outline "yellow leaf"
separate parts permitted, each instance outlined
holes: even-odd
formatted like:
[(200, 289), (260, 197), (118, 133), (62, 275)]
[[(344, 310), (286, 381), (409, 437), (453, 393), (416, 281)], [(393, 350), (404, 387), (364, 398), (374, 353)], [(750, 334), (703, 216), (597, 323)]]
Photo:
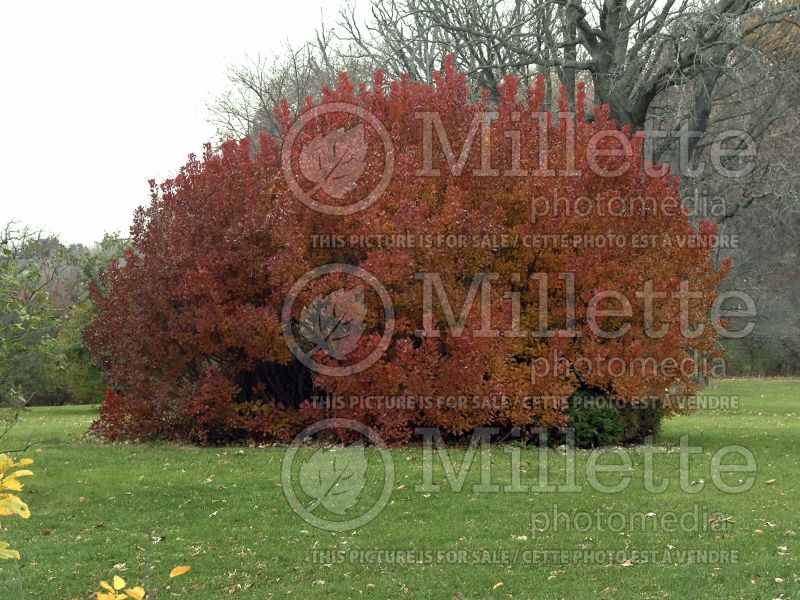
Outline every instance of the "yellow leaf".
[(0, 472), (5, 472), (14, 467), (14, 463), (13, 458), (12, 460), (10, 456), (4, 453), (0, 455)]
[(33, 460), (28, 458), (24, 458), (17, 462), (15, 462), (9, 455), (5, 454), (0, 454), (0, 473), (4, 473), (14, 467), (18, 467), (27, 466), (33, 464)]
[(25, 476), (32, 476), (33, 472), (29, 470), (25, 469), (21, 469), (21, 470), (16, 471), (7, 477), (12, 478), (13, 478)]
[(0, 559), (19, 559), (20, 557), (19, 552), (15, 550), (10, 550), (8, 542), (0, 542)]
[(27, 505), (16, 496), (12, 494), (0, 494), (0, 516), (7, 516), (18, 515), (25, 519), (30, 518), (30, 511)]
[(173, 578), (183, 575), (191, 570), (191, 566), (187, 566), (178, 566), (172, 569), (169, 576)]
[(114, 590), (118, 591), (124, 588), (126, 584), (124, 580), (120, 577), (117, 575), (115, 575), (112, 582)]
[(132, 600), (143, 600), (145, 596), (145, 591), (142, 587), (138, 587), (126, 589), (125, 591)]
[(0, 489), (3, 489), (13, 491), (21, 491), (23, 488), (23, 484), (16, 479), (19, 477), (34, 475), (30, 470), (18, 470), (4, 478), (0, 483)]
[(0, 490), (17, 491), (21, 491), (23, 488), (23, 484), (15, 479), (9, 478), (0, 481)]

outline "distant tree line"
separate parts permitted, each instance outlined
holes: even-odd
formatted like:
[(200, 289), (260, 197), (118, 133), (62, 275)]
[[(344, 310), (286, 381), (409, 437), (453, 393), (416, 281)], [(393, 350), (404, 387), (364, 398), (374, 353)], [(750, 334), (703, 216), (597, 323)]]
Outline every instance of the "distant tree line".
[(126, 240), (116, 235), (108, 235), (91, 247), (63, 244), (57, 237), (12, 223), (0, 230), (0, 406), (17, 408), (25, 405), (99, 402), (106, 386), (103, 376), (95, 366), (83, 342), (83, 330), (95, 317), (95, 308), (88, 294), (88, 284), (113, 260), (120, 257), (127, 244)]

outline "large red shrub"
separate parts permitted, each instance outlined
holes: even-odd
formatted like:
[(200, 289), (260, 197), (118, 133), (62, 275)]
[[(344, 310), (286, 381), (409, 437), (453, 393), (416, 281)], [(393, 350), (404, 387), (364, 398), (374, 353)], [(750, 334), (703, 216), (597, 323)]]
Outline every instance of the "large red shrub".
[[(679, 196), (675, 177), (645, 174), (641, 136), (624, 131), (604, 137), (593, 151), (597, 132), (617, 130), (605, 107), (595, 107), (592, 121), (584, 118), (584, 93), (579, 93), (577, 115), (549, 111), (540, 126), (545, 82), (522, 92), (513, 76), (504, 81), (499, 102), (470, 102), (465, 78), (449, 62), (432, 86), (404, 79), (386, 84), (379, 72), (372, 84), (355, 89), (343, 74), (335, 90), (325, 89), (320, 104), (345, 103), (360, 107), (381, 121), (391, 139), (393, 174), (382, 196), (362, 211), (333, 216), (310, 209), (291, 190), (281, 166), (281, 141), (262, 135), (257, 153), (247, 141), (231, 142), (188, 163), (176, 178), (152, 189), (152, 204), (136, 215), (131, 252), (105, 274), (94, 292), (100, 314), (86, 336), (112, 385), (95, 428), (109, 439), (163, 437), (209, 443), (233, 439), (289, 439), (311, 421), (327, 416), (350, 417), (372, 425), (389, 441), (408, 440), (415, 426), (434, 425), (453, 435), (481, 426), (559, 425), (566, 421), (560, 406), (532, 401), (531, 397), (564, 397), (581, 387), (621, 398), (689, 393), (695, 389), (695, 373), (603, 368), (612, 357), (629, 366), (643, 360), (676, 361), (715, 353), (715, 334), (709, 314), (722, 271), (714, 271), (708, 248), (685, 242), (695, 231), (683, 210), (669, 210)], [(281, 332), (281, 311), (292, 285), (312, 268), (335, 263), (355, 265), (374, 275), (387, 290), (395, 311), (390, 345), (370, 368), (342, 377), (315, 374), (292, 355)], [(315, 281), (299, 293), (291, 309), (293, 327), (305, 319), (316, 297), (344, 288), (360, 294), (367, 309), (357, 346), (342, 355), (321, 350), (312, 355), (318, 363), (332, 366), (352, 364), (378, 347), (385, 325), (376, 295), (350, 274), (342, 273)], [(476, 301), (460, 336), (450, 331), (437, 295), (426, 315), (421, 273), (438, 273), (457, 319), (477, 273), (496, 273), (483, 306), (498, 336), (481, 336), (481, 305)], [(341, 194), (316, 191), (314, 198), (332, 205), (367, 197), (380, 181), (390, 159), (375, 129), (364, 126), (364, 173)], [(434, 128), (430, 165), (425, 164), (426, 113), (438, 114), (457, 158), (476, 116), (495, 110), (485, 141), (492, 175), (481, 161), (481, 129), (460, 173), (450, 169)], [(297, 178), (315, 177), (302, 153), (321, 134), (352, 130), (358, 116), (334, 111), (315, 120), (286, 152)], [(614, 338), (598, 335), (587, 312), (594, 296), (600, 291), (620, 292), (630, 301), (630, 315), (597, 319), (607, 331), (629, 322), (627, 333)], [(670, 324), (661, 338), (645, 333), (645, 300), (636, 294), (648, 283), (669, 297), (654, 302), (654, 322)], [(513, 294), (519, 299), (519, 329), (531, 332), (545, 325), (552, 335), (508, 335), (515, 312)], [(648, 198), (623, 216), (610, 216), (607, 206), (639, 197)], [(682, 282), (699, 295), (683, 312), (676, 296)], [(531, 210), (534, 198), (561, 199), (560, 209)], [(297, 116), (285, 104), (277, 112), (286, 134)], [(678, 321), (705, 327), (696, 338), (681, 334)], [(628, 245), (585, 242), (611, 234)], [(442, 331), (438, 338), (417, 333), (426, 325)], [(321, 395), (345, 397), (342, 403), (320, 403)], [(460, 397), (480, 400), (440, 403), (439, 397)], [(610, 171), (628, 163), (616, 176), (600, 176), (600, 168)], [(547, 323), (540, 322), (540, 304), (547, 299)], [(619, 302), (605, 299), (597, 308), (619, 308)], [(560, 273), (573, 273), (574, 292)], [(571, 311), (578, 337), (568, 332)], [(535, 273), (549, 273), (545, 289)], [(397, 245), (398, 233), (415, 242)], [(585, 196), (580, 212), (570, 202)], [(713, 234), (711, 225), (701, 224), (701, 234)], [(439, 176), (424, 172), (427, 165), (440, 170)], [(552, 172), (537, 173), (543, 160)], [(652, 241), (633, 248), (633, 239)], [(315, 107), (309, 98), (302, 115)], [(606, 151), (623, 147), (626, 155)]]

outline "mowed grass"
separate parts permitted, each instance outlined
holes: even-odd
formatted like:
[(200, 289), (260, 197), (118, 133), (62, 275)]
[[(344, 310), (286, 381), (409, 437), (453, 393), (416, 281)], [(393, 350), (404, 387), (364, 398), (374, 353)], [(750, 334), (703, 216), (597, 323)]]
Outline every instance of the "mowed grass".
[[(26, 598), (91, 598), (98, 581), (120, 573), (130, 584), (145, 582), (148, 563), (155, 566), (153, 581), (163, 587), (158, 598), (409, 598), (800, 598), (800, 504), (798, 478), (800, 448), (800, 381), (727, 380), (714, 383), (705, 393), (735, 397), (742, 405), (737, 410), (704, 410), (668, 421), (656, 444), (667, 450), (654, 454), (654, 479), (670, 478), (668, 489), (659, 495), (645, 491), (644, 456), (633, 453), (632, 483), (622, 494), (595, 491), (586, 479), (587, 451), (576, 454), (576, 483), (584, 488), (578, 493), (482, 493), (471, 490), (480, 480), (480, 464), (477, 456), (459, 493), (449, 489), (440, 463), (434, 462), (433, 480), (442, 484), (441, 492), (427, 493), (414, 488), (423, 482), (421, 448), (391, 450), (396, 476), (390, 502), (375, 520), (356, 530), (336, 533), (313, 528), (289, 507), (281, 487), (282, 448), (200, 448), (167, 444), (102, 444), (84, 435), (96, 412), (90, 407), (37, 408), (24, 412), (23, 421), (2, 443), (6, 449), (37, 442), (26, 454), (36, 461), (23, 495), (33, 511), (30, 520), (6, 519), (0, 539), (11, 539), (23, 555), (19, 568)], [(532, 530), (532, 514), (552, 511), (555, 504), (560, 512), (682, 513), (694, 510), (723, 513), (733, 519), (727, 531), (718, 531), (704, 523), (673, 532), (645, 528), (570, 530)], [(526, 550), (642, 551), (693, 550), (738, 552), (734, 564), (711, 564), (702, 558), (653, 562), (632, 561), (593, 564), (571, 559), (532, 564), (523, 557)], [(751, 490), (740, 494), (721, 493), (712, 483), (710, 459), (719, 448), (736, 443), (752, 451), (757, 461), (756, 481)], [(691, 456), (691, 481), (705, 481), (702, 491), (690, 495), (680, 489), (677, 443), (684, 433), (704, 452)], [(511, 445), (491, 450), (492, 484), (511, 484)], [(403, 565), (385, 554), (383, 562), (356, 560), (361, 550), (411, 551), (432, 559)], [(15, 563), (0, 563), (0, 598), (18, 598)], [(539, 459), (535, 449), (525, 449), (520, 454), (522, 484), (535, 485)], [(384, 474), (375, 449), (366, 451), (370, 460), (365, 497), (382, 487)], [(565, 483), (565, 454), (549, 450), (550, 483)], [(190, 574), (168, 583), (167, 572), (180, 563), (193, 566)], [(464, 455), (463, 448), (450, 452), (456, 469)], [(735, 483), (746, 474), (728, 474), (724, 481)], [(330, 560), (332, 549), (345, 560)], [(151, 530), (160, 541), (147, 543)]]

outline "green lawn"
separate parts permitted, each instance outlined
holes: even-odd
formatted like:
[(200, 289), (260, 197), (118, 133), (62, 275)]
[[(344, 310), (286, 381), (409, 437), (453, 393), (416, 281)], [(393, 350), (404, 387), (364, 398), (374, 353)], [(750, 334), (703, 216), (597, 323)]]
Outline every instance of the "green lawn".
[[(148, 560), (156, 565), (154, 581), (162, 582), (171, 567), (189, 563), (193, 570), (158, 596), (199, 599), (239, 598), (484, 598), (800, 598), (800, 502), (797, 475), (800, 455), (800, 381), (723, 380), (706, 391), (740, 398), (738, 410), (704, 410), (668, 421), (656, 444), (668, 450), (654, 454), (654, 476), (671, 478), (666, 492), (657, 494), (644, 490), (644, 457), (635, 454), (630, 487), (623, 493), (601, 493), (586, 485), (585, 467), (589, 452), (578, 452), (576, 470), (581, 493), (477, 493), (470, 488), (481, 479), (476, 457), (462, 491), (416, 492), (422, 481), (422, 449), (392, 450), (396, 475), (390, 502), (377, 518), (357, 530), (338, 533), (313, 528), (290, 509), (281, 487), (282, 448), (200, 448), (169, 445), (109, 445), (87, 439), (85, 433), (96, 411), (86, 407), (37, 408), (25, 412), (22, 423), (2, 443), (12, 449), (34, 440), (39, 443), (27, 452), (36, 462), (23, 494), (33, 513), (29, 520), (5, 519), (1, 539), (13, 539), (23, 556), (19, 565), (26, 598), (90, 598), (97, 582), (118, 573), (131, 583), (144, 581)], [(707, 525), (676, 532), (630, 529), (532, 531), (532, 513), (553, 510), (554, 503), (560, 512), (685, 513), (693, 508), (726, 514), (733, 520), (724, 532)], [(753, 488), (741, 494), (723, 493), (711, 484), (710, 457), (723, 446), (737, 444), (752, 450), (758, 464)], [(524, 558), (542, 549), (556, 550), (674, 552), (675, 560), (653, 563), (638, 559), (597, 564), (568, 560), (544, 564)], [(705, 451), (692, 457), (690, 480), (706, 482), (699, 494), (687, 494), (679, 487), (677, 443), (683, 434)], [(366, 565), (358, 550), (404, 551), (406, 556), (435, 557), (415, 564), (399, 564), (396, 559)], [(511, 483), (510, 447), (492, 450), (492, 483)], [(711, 564), (699, 552), (693, 562), (676, 553), (684, 550), (738, 552), (737, 563)], [(18, 597), (14, 561), (0, 564), (3, 599)], [(524, 484), (535, 484), (538, 456), (534, 449), (523, 449), (520, 457)], [(566, 481), (564, 453), (548, 451), (552, 483)], [(384, 485), (371, 449), (365, 497)], [(444, 550), (459, 551), (468, 559), (453, 562), (435, 558)], [(437, 461), (433, 480), (441, 484), (445, 473)], [(160, 541), (148, 544), (148, 531), (153, 531)], [(341, 562), (325, 558), (340, 549)], [(456, 464), (465, 451), (451, 452)], [(737, 473), (725, 478), (736, 484)]]

